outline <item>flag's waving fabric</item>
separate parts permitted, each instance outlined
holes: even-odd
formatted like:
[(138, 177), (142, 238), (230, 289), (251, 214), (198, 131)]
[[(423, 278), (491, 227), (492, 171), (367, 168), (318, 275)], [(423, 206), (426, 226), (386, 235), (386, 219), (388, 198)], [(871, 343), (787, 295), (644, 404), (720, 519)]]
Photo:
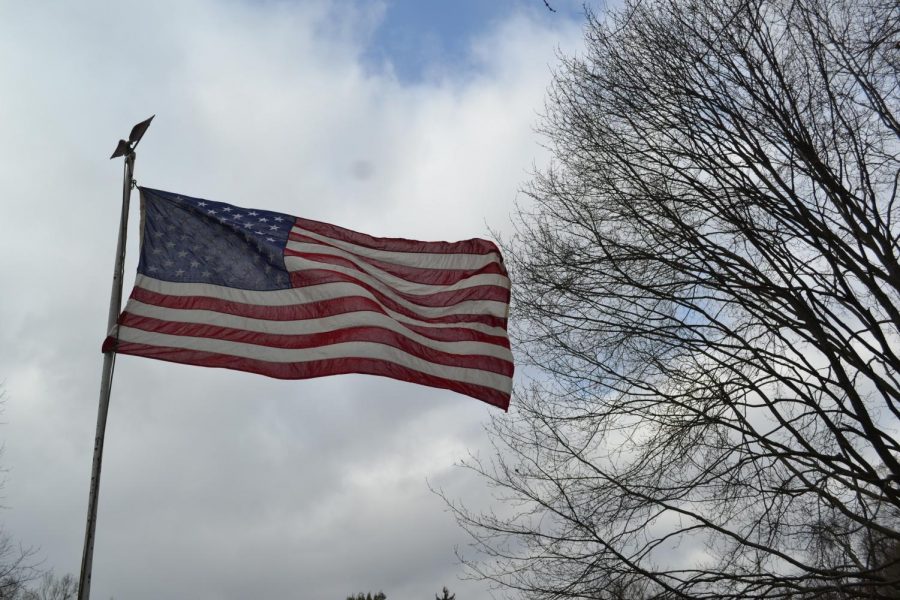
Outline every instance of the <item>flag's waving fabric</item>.
[(509, 403), (513, 365), (506, 330), (510, 285), (498, 248), (487, 240), (475, 239), (451, 243), (373, 237), (328, 224), (259, 209), (253, 210), (141, 187), (142, 236), (140, 261), (134, 289), (114, 331), (110, 332), (103, 349), (187, 364), (237, 369), (289, 380), (347, 373), (373, 374), (456, 391), (506, 409)]

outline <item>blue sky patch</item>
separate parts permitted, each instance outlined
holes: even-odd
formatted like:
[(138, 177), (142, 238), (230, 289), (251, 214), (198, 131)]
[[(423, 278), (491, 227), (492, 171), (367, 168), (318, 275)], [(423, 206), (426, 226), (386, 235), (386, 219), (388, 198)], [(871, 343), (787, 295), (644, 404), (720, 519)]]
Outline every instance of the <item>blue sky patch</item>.
[[(542, 0), (385, 0), (385, 10), (382, 21), (375, 31), (363, 57), (372, 68), (381, 69), (389, 64), (400, 81), (411, 82), (434, 79), (450, 71), (456, 73), (479, 69), (471, 51), (471, 43), (498, 23), (516, 14), (527, 13), (535, 18), (552, 22), (581, 18), (583, 14), (582, 2), (570, 0), (547, 0), (556, 12), (550, 12)], [(353, 0), (362, 5), (370, 0)]]

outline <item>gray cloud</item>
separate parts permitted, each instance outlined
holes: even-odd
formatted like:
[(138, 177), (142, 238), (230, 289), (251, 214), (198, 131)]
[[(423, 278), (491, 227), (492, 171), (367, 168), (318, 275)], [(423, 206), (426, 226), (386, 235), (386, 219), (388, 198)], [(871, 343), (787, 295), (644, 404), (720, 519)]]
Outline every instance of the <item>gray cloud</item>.
[[(577, 24), (561, 21), (554, 29), (513, 14), (472, 48), (482, 65), (477, 73), (456, 73), (446, 64), (443, 79), (410, 85), (361, 63), (360, 57), (380, 12), (327, 3), (252, 3), (199, 1), (188, 3), (5, 3), (0, 6), (0, 204), (0, 376), (9, 395), (0, 435), (6, 442), (5, 526), (26, 543), (39, 545), (47, 566), (78, 573), (104, 334), (117, 222), (121, 163), (104, 160), (133, 123), (155, 113), (157, 117), (139, 149), (136, 176), (140, 184), (328, 221), (377, 235), (446, 240), (488, 235), (487, 225), (503, 228), (532, 162), (545, 160), (532, 130), (558, 46), (574, 47), (581, 37)], [(452, 467), (458, 458), (487, 444), (481, 427), (493, 409), (452, 393), (378, 378), (349, 375), (297, 383), (121, 356), (117, 365), (104, 462), (93, 588), (95, 598), (341, 598), (355, 590), (383, 588), (393, 599), (428, 597), (445, 584), (467, 599), (488, 598), (485, 584), (461, 582), (452, 547), (467, 542), (425, 479), (476, 506), (491, 502), (481, 482)], [(137, 261), (137, 201), (131, 218), (127, 289)]]

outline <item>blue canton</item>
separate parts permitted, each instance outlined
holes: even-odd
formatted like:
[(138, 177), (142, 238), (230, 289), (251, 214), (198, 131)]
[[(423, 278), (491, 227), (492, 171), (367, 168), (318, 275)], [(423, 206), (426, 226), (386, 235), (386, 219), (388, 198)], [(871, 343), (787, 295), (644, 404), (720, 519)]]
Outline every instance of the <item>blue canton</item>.
[(257, 209), (247, 209), (222, 203), (141, 187), (143, 203), (143, 234), (138, 272), (152, 278), (175, 282), (204, 283), (249, 290), (273, 290), (290, 288), (290, 276), (285, 267), (283, 252), (295, 218), (290, 215)]

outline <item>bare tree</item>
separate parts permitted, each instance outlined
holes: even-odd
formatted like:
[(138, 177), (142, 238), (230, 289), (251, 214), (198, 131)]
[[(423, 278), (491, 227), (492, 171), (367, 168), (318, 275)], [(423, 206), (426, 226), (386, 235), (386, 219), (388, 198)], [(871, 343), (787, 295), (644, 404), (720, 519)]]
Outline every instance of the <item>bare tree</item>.
[(32, 586), (20, 595), (16, 596), (16, 600), (73, 600), (76, 598), (78, 589), (78, 580), (73, 574), (66, 574), (60, 577), (55, 576), (52, 572), (45, 572), (40, 579), (36, 586)]
[[(0, 600), (73, 600), (77, 591), (77, 581), (71, 574), (59, 578), (53, 575), (52, 571), (46, 571), (41, 568), (36, 549), (17, 543), (12, 536), (0, 527)], [(0, 413), (7, 398), (5, 390), (0, 386)], [(4, 448), (0, 443), (0, 454)], [(4, 481), (0, 480), (0, 489)], [(6, 473), (1, 468), (0, 473)]]
[(508, 509), (482, 515), (451, 504), (486, 559), (467, 562), (473, 573), (529, 598), (895, 598), (900, 596), (900, 234), (897, 192), (900, 175), (900, 5), (894, 0), (633, 0), (604, 20), (589, 13), (584, 56), (565, 59), (551, 90), (544, 127), (556, 160), (527, 189), (534, 205), (520, 212), (517, 233), (505, 246), (514, 288), (514, 322), (520, 356), (533, 367), (532, 383), (519, 389), (512, 412), (493, 421), (497, 456), (466, 463), (489, 480)]
[(445, 585), (442, 590), (442, 596), (435, 595), (435, 600), (455, 600), (456, 597), (455, 594), (451, 594)]
[(347, 600), (386, 600), (386, 596), (383, 592), (379, 592), (373, 595), (371, 592), (367, 593), (361, 592), (354, 596), (352, 595), (347, 597)]
[[(35, 556), (36, 552), (34, 549), (15, 542), (11, 535), (0, 527), (0, 599), (16, 598), (27, 590), (26, 586), (40, 576), (40, 572), (37, 566), (38, 562)], [(7, 399), (6, 391), (0, 386), (0, 413)], [(5, 469), (0, 469), (0, 476), (5, 473)], [(3, 485), (2, 477), (0, 478), (0, 489)], [(4, 448), (0, 443), (0, 454)]]
[[(16, 543), (10, 535), (4, 531), (0, 530), (0, 599), (8, 599), (19, 598), (27, 589), (27, 585), (40, 576), (35, 555), (35, 550)], [(2, 400), (2, 393), (0, 393), (0, 400)]]

